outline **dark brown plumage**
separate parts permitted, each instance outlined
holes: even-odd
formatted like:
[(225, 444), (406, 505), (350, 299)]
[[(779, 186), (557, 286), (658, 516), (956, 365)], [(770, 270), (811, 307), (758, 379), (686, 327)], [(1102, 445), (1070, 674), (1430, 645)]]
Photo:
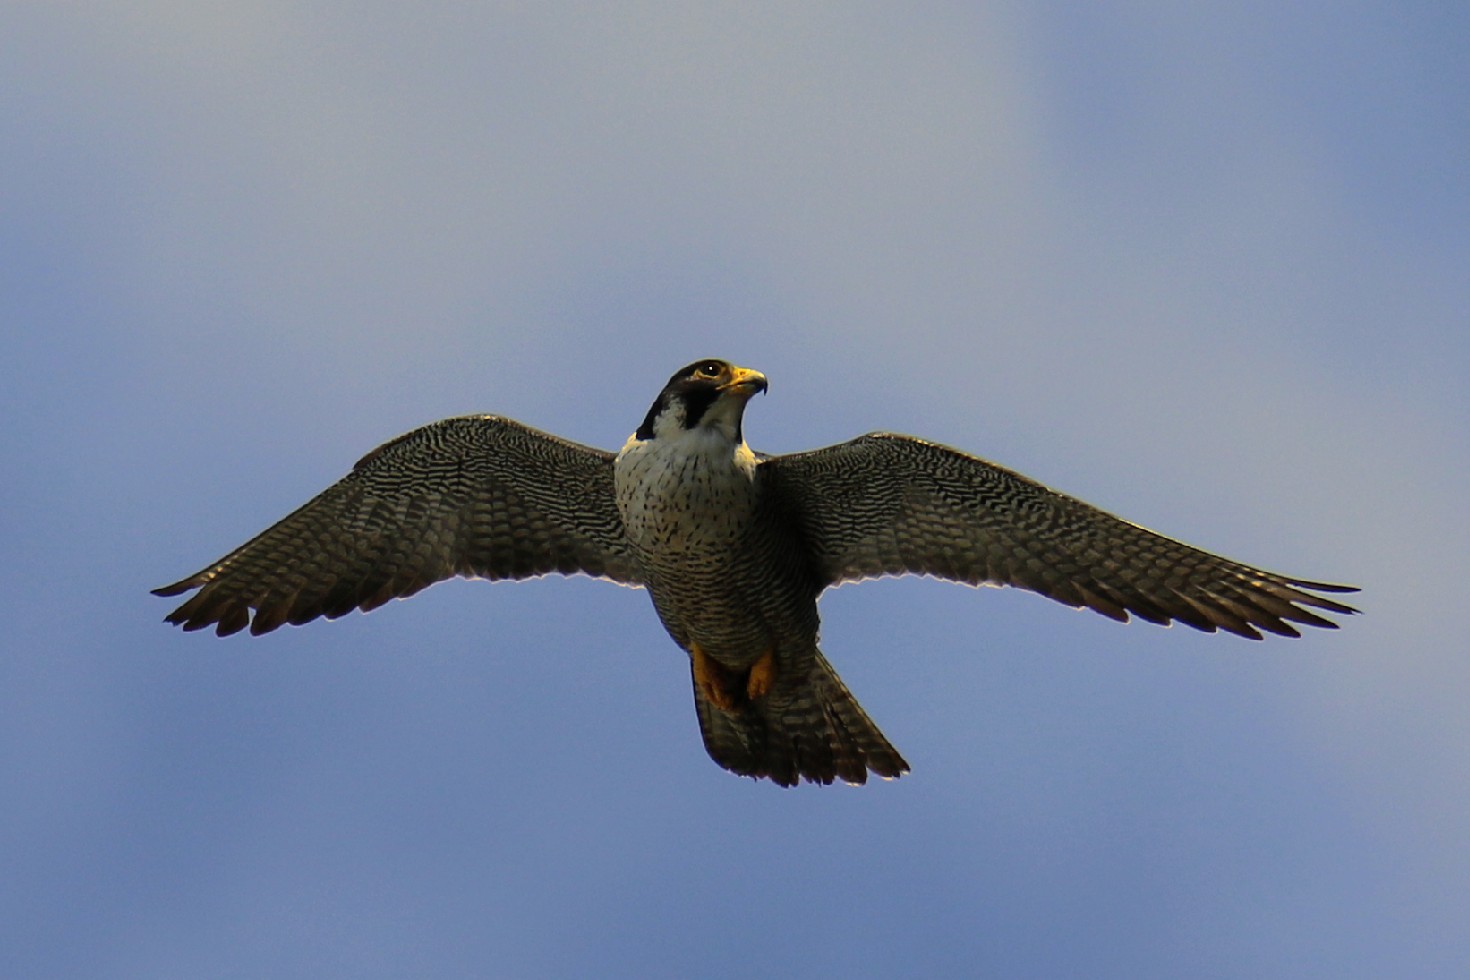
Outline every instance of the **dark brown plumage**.
[(1300, 636), (1291, 623), (1337, 628), (1310, 608), (1349, 615), (1356, 609), (1314, 593), (1348, 593), (1357, 588), (1282, 576), (1214, 555), (1128, 522), (1011, 471), (950, 448), (901, 435), (875, 433), (826, 449), (772, 458), (763, 465), (771, 498), (790, 505), (790, 518), (817, 557), (825, 586), (908, 572), (971, 584), (1010, 585), (1028, 589), (1074, 607), (1087, 607), (1123, 623), (1132, 614), (1159, 625), (1177, 621), (1208, 633), (1221, 629), (1252, 639), (1262, 639), (1261, 630), (1286, 636)]
[(456, 575), (489, 579), (523, 579), (551, 573), (586, 573), (629, 585), (641, 585), (612, 496), (612, 454), (576, 444), (497, 416), (471, 416), (442, 420), (396, 438), (364, 456), (346, 477), (265, 531), (200, 572), (153, 592), (168, 597), (196, 588), (201, 590), (166, 618), (189, 631), (214, 626), (221, 637), (248, 627), (257, 636), (287, 623), (299, 625), (321, 616), (336, 618), (355, 609), (366, 611)]
[(1261, 639), (1262, 631), (1298, 637), (1297, 625), (1336, 628), (1322, 613), (1351, 614), (1355, 609), (1329, 597), (1354, 588), (1282, 576), (1205, 552), (1133, 524), (976, 457), (907, 436), (878, 433), (808, 453), (758, 458), (744, 443), (741, 424), (747, 399), (767, 387), (763, 375), (719, 361), (700, 361), (674, 374), (635, 433), (616, 457), (492, 415), (447, 419), (403, 435), (366, 455), (348, 476), (269, 529), (197, 574), (155, 591), (164, 597), (199, 590), (166, 618), (186, 629), (257, 632), (375, 607), (453, 575), (494, 579), (582, 573), (649, 590), (664, 627), (691, 658), (697, 716), (709, 755), (728, 770), (785, 784), (899, 776), (909, 767), (858, 704), (817, 647), (817, 597), (828, 586), (908, 572), (971, 584), (1013, 585), (1123, 621), (1138, 618)]

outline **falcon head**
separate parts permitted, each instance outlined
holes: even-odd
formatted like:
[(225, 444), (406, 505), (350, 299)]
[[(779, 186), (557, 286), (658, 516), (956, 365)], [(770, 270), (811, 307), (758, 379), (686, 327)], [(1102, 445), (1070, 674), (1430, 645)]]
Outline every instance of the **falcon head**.
[(659, 394), (635, 435), (638, 440), (674, 437), (682, 433), (702, 428), (722, 435), (733, 443), (743, 443), (741, 423), (746, 402), (756, 393), (767, 391), (768, 385), (765, 376), (759, 372), (716, 359), (706, 359), (692, 363), (674, 374)]

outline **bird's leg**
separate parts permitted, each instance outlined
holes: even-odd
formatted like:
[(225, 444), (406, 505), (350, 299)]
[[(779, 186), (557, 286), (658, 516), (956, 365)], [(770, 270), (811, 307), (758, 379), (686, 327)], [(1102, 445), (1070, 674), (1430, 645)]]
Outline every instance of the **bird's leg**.
[(752, 666), (749, 673), (746, 688), (748, 697), (753, 700), (762, 697), (768, 693), (774, 685), (776, 677), (776, 666), (774, 658), (774, 647), (770, 647), (765, 652)]
[(729, 714), (735, 713), (739, 707), (731, 690), (731, 678), (727, 669), (712, 658), (696, 643), (691, 643), (690, 650), (695, 685), (707, 700), (721, 710)]

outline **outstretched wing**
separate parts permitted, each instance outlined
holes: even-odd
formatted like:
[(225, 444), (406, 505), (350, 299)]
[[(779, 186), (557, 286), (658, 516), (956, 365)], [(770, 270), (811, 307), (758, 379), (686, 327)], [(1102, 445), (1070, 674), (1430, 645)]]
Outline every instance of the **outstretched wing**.
[(406, 597), (435, 582), (457, 575), (495, 579), (520, 579), (550, 573), (584, 573), (635, 586), (643, 583), (626, 543), (614, 495), (612, 454), (566, 441), (503, 417), (469, 416), (442, 420), (394, 439), (366, 455), (346, 477), (273, 526), (197, 574), (153, 592), (163, 597), (200, 589), (166, 618), (190, 631), (216, 624), (222, 637), (249, 626), (254, 635), (323, 616), (335, 618), (355, 609), (370, 610), (395, 597)]
[(837, 446), (764, 460), (759, 471), (788, 520), (806, 539), (824, 585), (904, 573), (926, 574), (960, 583), (1020, 586), (1074, 607), (1089, 607), (1116, 620), (1127, 621), (1130, 613), (1160, 625), (1176, 620), (1209, 633), (1220, 629), (1258, 640), (1262, 630), (1288, 636), (1300, 635), (1291, 623), (1333, 628), (1337, 625), (1310, 610), (1349, 614), (1356, 609), (1314, 593), (1353, 592), (1356, 588), (1290, 578), (1216, 556), (1132, 524), (991, 463), (946, 447), (899, 435), (876, 432)]

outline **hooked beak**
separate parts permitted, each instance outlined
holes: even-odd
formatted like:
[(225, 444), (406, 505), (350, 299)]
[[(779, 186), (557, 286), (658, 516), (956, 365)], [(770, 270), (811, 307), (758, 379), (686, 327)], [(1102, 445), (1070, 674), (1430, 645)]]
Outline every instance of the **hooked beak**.
[(766, 377), (760, 372), (750, 369), (736, 367), (732, 369), (731, 380), (718, 388), (722, 393), (733, 391), (737, 392), (746, 398), (752, 397), (756, 392), (764, 392), (768, 390), (768, 383)]

